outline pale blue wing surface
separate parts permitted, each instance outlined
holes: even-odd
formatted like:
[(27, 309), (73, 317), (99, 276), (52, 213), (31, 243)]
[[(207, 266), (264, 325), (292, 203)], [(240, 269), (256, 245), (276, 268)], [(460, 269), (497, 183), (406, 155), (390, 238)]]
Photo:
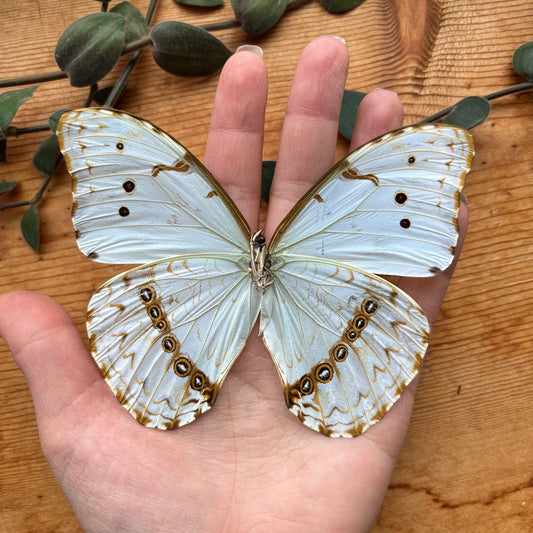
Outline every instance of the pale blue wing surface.
[(213, 405), (221, 385), (231, 366), (243, 348), (259, 312), (261, 295), (253, 286), (248, 269), (249, 258), (242, 256), (238, 261), (231, 256), (211, 254), (184, 256), (142, 266), (115, 277), (102, 286), (94, 295), (89, 305), (87, 324), (92, 354), (108, 384), (120, 402), (138, 421), (147, 426), (168, 429), (192, 422)]
[(152, 124), (122, 112), (106, 109), (91, 108), (64, 113), (57, 126), (58, 140), (69, 171), (73, 177), (73, 220), (80, 250), (92, 259), (107, 263), (143, 263), (181, 254), (211, 252), (240, 253), (248, 249), (249, 229), (241, 214), (216, 181), (199, 161), (174, 139)]
[(418, 305), (407, 295), (385, 280), (342, 264), (324, 260), (309, 261), (305, 258), (284, 258), (275, 261), (273, 265), (274, 282), (265, 293), (261, 316), (261, 330), (264, 342), (272, 355), (285, 391), (285, 397), (288, 407), (308, 427), (332, 437), (355, 437), (383, 417), (418, 371), (428, 343), (429, 327), (426, 319)]
[(384, 135), (366, 144), (336, 164), (326, 176), (301, 199), (280, 225), (273, 237), (270, 248), (272, 255), (318, 257), (348, 263), (362, 270), (382, 274), (422, 277), (436, 274), (447, 267), (453, 258), (458, 234), (457, 221), (459, 194), (470, 166), (474, 151), (471, 135), (461, 128), (437, 124), (427, 124), (407, 127)]

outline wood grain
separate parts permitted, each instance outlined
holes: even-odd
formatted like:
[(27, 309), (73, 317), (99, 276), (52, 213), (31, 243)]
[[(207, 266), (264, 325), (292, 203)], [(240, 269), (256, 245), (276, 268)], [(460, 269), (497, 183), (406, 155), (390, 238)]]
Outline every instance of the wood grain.
[[(463, 254), (431, 340), (431, 348), (422, 370), (412, 424), (373, 532), (530, 532), (533, 522), (533, 348), (530, 338), (533, 322), (533, 156), (530, 137), (533, 130), (533, 96), (531, 92), (495, 100), (489, 120), (474, 130), (477, 156), (465, 190), (470, 206), (470, 226)], [(237, 28), (216, 34), (232, 49), (248, 41), (262, 45), (270, 74), (264, 153), (265, 159), (275, 159), (290, 82), (299, 53), (311, 39), (323, 33), (345, 36), (352, 60), (347, 88), (366, 91), (379, 87), (397, 91), (405, 104), (406, 124), (418, 121), (468, 95), (482, 95), (523, 81), (512, 71), (511, 58), (516, 47), (532, 38), (533, 9), (529, 0), (420, 0), (367, 0), (360, 8), (342, 16), (327, 14), (316, 1), (286, 15), (271, 32), (262, 38), (248, 39)], [(71, 532), (82, 531), (41, 453), (30, 394), (4, 343), (0, 349), (0, 532)], [(93, 264), (78, 252), (70, 220), (71, 198), (69, 177), (64, 173), (56, 177), (40, 206), (42, 244), (36, 255), (20, 239), (19, 220), (23, 210), (0, 211), (0, 290), (26, 289), (44, 292), (66, 306), (83, 335), (86, 305), (95, 288), (122, 267)], [(217, 79), (181, 80), (165, 74), (144, 53), (121, 106), (156, 123), (182, 141), (202, 159)], [(63, 3), (50, 0), (2, 0), (0, 78), (54, 71), (54, 44), (68, 23), (98, 8), (94, 1)], [(40, 85), (33, 99), (21, 107), (14, 124), (21, 127), (43, 123), (55, 109), (81, 106), (86, 92), (58, 81)], [(9, 139), (9, 165), (2, 166), (0, 180), (21, 180), (13, 201), (32, 197), (43, 179), (30, 163), (33, 152), (46, 133)], [(199, 23), (232, 19), (230, 5), (214, 11), (197, 11), (163, 1), (156, 13), (156, 21), (176, 19)], [(346, 143), (339, 139), (338, 156), (346, 152)], [(149, 1), (143, 0), (136, 3), (144, 13)]]

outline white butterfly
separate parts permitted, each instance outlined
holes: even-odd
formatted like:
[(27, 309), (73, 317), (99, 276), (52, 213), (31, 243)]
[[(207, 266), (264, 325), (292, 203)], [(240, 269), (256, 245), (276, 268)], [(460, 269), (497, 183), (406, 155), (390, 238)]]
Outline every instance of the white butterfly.
[(428, 343), (428, 322), (416, 302), (388, 281), (373, 274), (426, 277), (438, 273), (451, 263), (458, 234), (457, 217), (460, 191), (475, 152), (470, 134), (461, 128), (431, 124), (406, 127), (375, 139), (338, 162), (295, 206), (281, 223), (268, 246), (260, 231), (252, 234), (241, 213), (206, 168), (174, 139), (150, 123), (118, 111), (92, 108), (64, 113), (57, 127), (60, 146), (73, 179), (73, 217), (79, 249), (90, 258), (104, 263), (149, 263), (117, 276), (103, 285), (91, 299), (88, 311), (88, 330), (92, 354), (109, 386), (126, 409), (143, 425), (165, 429), (187, 424), (211, 408), (227, 373), (242, 349), (260, 312), (260, 332), (277, 368), (289, 409), (308, 427), (333, 437), (354, 437), (385, 415), (418, 371)]

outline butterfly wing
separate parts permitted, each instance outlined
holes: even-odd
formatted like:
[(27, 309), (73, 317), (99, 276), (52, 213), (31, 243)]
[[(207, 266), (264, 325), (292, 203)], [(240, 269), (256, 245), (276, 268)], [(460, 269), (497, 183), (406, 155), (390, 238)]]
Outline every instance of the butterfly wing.
[(73, 220), (80, 250), (92, 259), (107, 263), (143, 263), (181, 254), (209, 252), (241, 252), (248, 249), (249, 229), (238, 209), (205, 167), (189, 152), (170, 136), (152, 124), (122, 112), (108, 109), (89, 108), (63, 114), (57, 126), (58, 139), (67, 167), (73, 178)]
[(120, 402), (138, 421), (147, 426), (168, 429), (192, 422), (213, 405), (221, 385), (231, 366), (243, 347), (258, 315), (261, 295), (252, 286), (246, 256), (237, 261), (231, 256), (211, 254), (185, 256), (142, 266), (115, 277), (102, 286), (90, 301), (88, 315), (88, 329), (92, 354), (108, 384)]
[(429, 331), (427, 320), (418, 306), (410, 297), (391, 284), (375, 276), (339, 263), (319, 259), (279, 257), (273, 260), (272, 271), (275, 281), (265, 293), (261, 315), (261, 330), (264, 342), (272, 355), (285, 391), (287, 407), (307, 426), (326, 435), (336, 437), (355, 437), (379, 420), (388, 411), (417, 372), (427, 347)]
[(299, 201), (278, 228), (272, 239), (270, 249), (272, 254), (320, 257), (349, 263), (357, 268), (380, 274), (421, 277), (433, 275), (446, 268), (452, 260), (458, 235), (457, 222), (459, 194), (472, 161), (474, 150), (471, 136), (466, 130), (448, 125), (425, 124), (407, 127), (384, 135), (366, 144), (336, 164), (328, 174)]

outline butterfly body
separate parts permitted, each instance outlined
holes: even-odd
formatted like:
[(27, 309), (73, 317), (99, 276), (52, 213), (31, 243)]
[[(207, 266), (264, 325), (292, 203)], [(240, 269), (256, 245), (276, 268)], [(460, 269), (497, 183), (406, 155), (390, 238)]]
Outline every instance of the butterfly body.
[(431, 276), (449, 266), (456, 242), (459, 195), (474, 151), (470, 135), (462, 129), (438, 125), (413, 126), (385, 135), (344, 158), (294, 206), (267, 244), (261, 231), (252, 233), (236, 206), (202, 164), (172, 138), (148, 122), (120, 112), (103, 109), (89, 109), (65, 113), (58, 124), (58, 139), (74, 182), (73, 218), (80, 250), (97, 261), (116, 263), (147, 263), (109, 280), (96, 293), (89, 304), (88, 327), (92, 355), (119, 401), (144, 425), (167, 429), (190, 423), (213, 405), (221, 385), (260, 315), (260, 334), (275, 363), (289, 409), (309, 427), (330, 436), (354, 437), (382, 418), (417, 373), (428, 344), (428, 323), (417, 303), (390, 282), (371, 272), (401, 276)]

